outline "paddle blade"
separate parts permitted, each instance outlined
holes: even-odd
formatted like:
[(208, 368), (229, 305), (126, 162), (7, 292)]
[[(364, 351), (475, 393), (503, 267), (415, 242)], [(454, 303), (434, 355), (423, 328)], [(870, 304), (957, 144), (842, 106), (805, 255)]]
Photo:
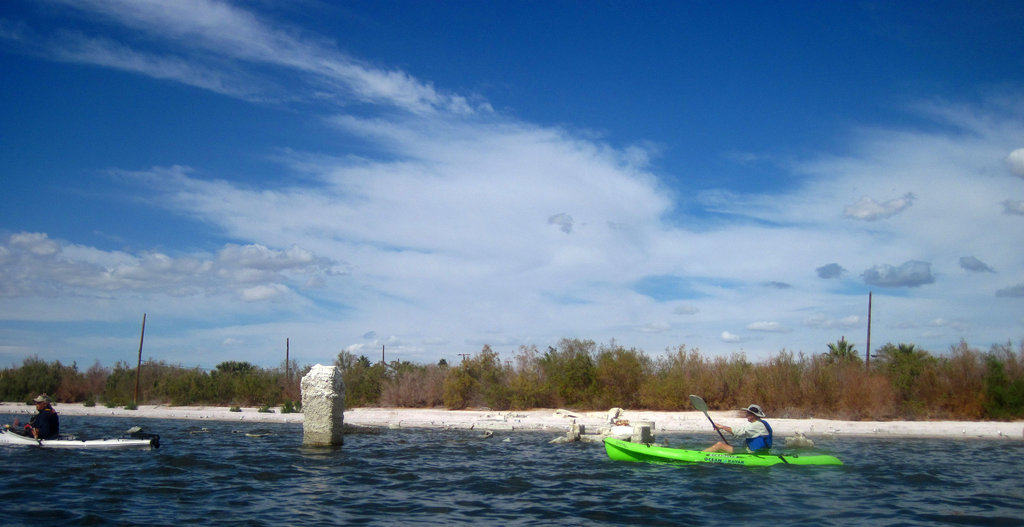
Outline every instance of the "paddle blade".
[(707, 412), (708, 410), (707, 404), (705, 402), (702, 398), (696, 395), (691, 394), (689, 397), (692, 405), (698, 410), (703, 412)]

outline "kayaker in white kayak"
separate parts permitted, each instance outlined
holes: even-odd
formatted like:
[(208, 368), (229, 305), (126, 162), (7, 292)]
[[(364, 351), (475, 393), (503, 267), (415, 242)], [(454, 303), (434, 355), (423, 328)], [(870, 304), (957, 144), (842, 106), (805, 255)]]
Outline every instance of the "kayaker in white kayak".
[[(36, 439), (56, 439), (59, 434), (59, 418), (51, 404), (51, 399), (45, 394), (41, 394), (34, 399), (37, 413), (25, 427), (27, 434)], [(16, 429), (19, 425), (17, 418), (14, 424)]]
[[(772, 445), (772, 431), (767, 422), (761, 419), (767, 417), (759, 405), (753, 404), (741, 410), (745, 412), (748, 423), (735, 429), (731, 427), (711, 422), (716, 430), (724, 430), (736, 437), (744, 440), (747, 452), (755, 452), (770, 449)], [(705, 452), (716, 452), (733, 453), (735, 448), (724, 441), (720, 441), (705, 450)]]

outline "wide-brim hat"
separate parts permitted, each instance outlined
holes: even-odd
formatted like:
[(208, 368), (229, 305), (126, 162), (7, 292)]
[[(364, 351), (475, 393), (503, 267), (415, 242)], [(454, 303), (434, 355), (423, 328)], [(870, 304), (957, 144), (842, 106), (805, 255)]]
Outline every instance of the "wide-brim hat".
[(760, 418), (765, 418), (766, 416), (761, 407), (755, 404), (752, 404), (747, 407), (742, 409), (743, 410), (756, 416)]
[(50, 403), (52, 402), (50, 398), (45, 394), (41, 394), (32, 400), (36, 403)]

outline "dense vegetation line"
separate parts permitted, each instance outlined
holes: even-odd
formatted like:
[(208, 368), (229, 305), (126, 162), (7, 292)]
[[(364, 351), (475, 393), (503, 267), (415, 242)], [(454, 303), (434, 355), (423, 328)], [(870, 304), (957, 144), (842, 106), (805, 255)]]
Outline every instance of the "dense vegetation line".
[[(626, 348), (614, 342), (599, 345), (589, 340), (565, 339), (542, 352), (534, 346), (521, 346), (512, 359), (503, 361), (489, 346), (457, 365), (401, 362), (377, 363), (342, 350), (335, 361), (345, 380), (347, 406), (442, 407), (457, 409), (485, 407), (497, 410), (541, 408), (606, 409), (611, 407), (673, 411), (691, 410), (687, 394), (701, 394), (714, 409), (730, 409), (756, 402), (778, 417), (813, 417), (851, 419), (1011, 419), (1024, 417), (1024, 341), (1015, 352), (1011, 344), (993, 346), (987, 353), (972, 348), (962, 341), (940, 356), (908, 344), (886, 344), (873, 353), (868, 368), (858, 352), (844, 339), (827, 346), (827, 352), (810, 355), (781, 351), (765, 361), (752, 363), (742, 354), (711, 358), (683, 345), (654, 358), (635, 348)], [(140, 372), (138, 404), (262, 406), (293, 409), (300, 398), (299, 382), (311, 366), (299, 368), (295, 363), (267, 369), (245, 362), (222, 362), (212, 371), (145, 361)], [(31, 357), (18, 366), (0, 370), (0, 398), (7, 401), (27, 401), (40, 392), (52, 394), (57, 401), (132, 407), (135, 401), (136, 368), (122, 362), (109, 369), (96, 364), (82, 373), (75, 364), (68, 366)]]

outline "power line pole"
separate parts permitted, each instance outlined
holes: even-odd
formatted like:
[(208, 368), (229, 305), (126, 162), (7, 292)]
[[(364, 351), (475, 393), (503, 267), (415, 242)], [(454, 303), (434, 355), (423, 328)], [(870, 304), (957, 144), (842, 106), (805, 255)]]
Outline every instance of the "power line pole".
[(870, 370), (871, 344), (871, 329), (872, 307), (872, 292), (869, 291), (868, 317), (867, 322), (867, 337), (866, 356), (865, 361), (866, 365), (866, 369)]
[(142, 321), (142, 327), (140, 337), (140, 342), (138, 354), (137, 370), (135, 387), (133, 401), (137, 407), (139, 385), (140, 381), (141, 359), (143, 347), (146, 316), (145, 312)]

